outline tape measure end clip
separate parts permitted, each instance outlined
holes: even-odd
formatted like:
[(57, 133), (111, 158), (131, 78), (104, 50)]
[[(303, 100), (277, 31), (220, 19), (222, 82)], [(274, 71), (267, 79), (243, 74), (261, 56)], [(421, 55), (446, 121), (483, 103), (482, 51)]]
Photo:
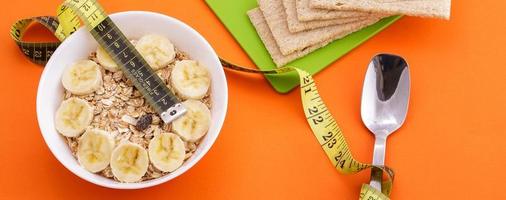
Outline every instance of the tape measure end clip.
[(185, 114), (187, 110), (186, 109), (181, 103), (176, 103), (171, 107), (161, 114), (161, 118), (165, 123), (169, 123)]

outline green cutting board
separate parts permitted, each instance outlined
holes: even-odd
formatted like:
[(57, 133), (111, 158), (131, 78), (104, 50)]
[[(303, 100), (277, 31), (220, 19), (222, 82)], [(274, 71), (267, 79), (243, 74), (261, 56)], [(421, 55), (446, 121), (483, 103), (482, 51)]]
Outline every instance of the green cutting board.
[[(266, 48), (265, 48), (254, 27), (251, 23), (247, 15), (247, 11), (258, 6), (256, 0), (206, 0), (206, 2), (239, 43), (259, 69), (266, 70), (276, 68)], [(402, 16), (393, 16), (384, 19), (371, 26), (367, 27), (344, 38), (335, 41), (324, 47), (286, 65), (300, 68), (308, 72), (312, 75), (320, 71), (332, 63), (394, 22)], [(287, 93), (299, 84), (299, 80), (296, 73), (290, 73), (281, 75), (266, 75), (267, 80), (269, 81), (275, 90), (281, 93)]]

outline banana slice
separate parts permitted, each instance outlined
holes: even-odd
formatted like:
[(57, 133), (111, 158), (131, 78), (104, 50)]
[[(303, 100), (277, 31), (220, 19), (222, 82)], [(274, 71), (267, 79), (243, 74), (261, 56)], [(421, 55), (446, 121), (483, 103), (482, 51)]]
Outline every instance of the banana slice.
[(190, 60), (181, 60), (183, 61), (177, 62), (171, 73), (171, 83), (176, 92), (181, 95), (185, 99), (200, 99), (204, 97), (207, 93), (210, 86), (211, 79), (209, 74), (206, 68), (196, 61)]
[(101, 66), (102, 66), (107, 70), (112, 71), (110, 72), (115, 72), (120, 70), (119, 66), (115, 63), (115, 62), (109, 55), (102, 47), (98, 46), (97, 50), (96, 51), (96, 57)]
[(87, 170), (94, 173), (101, 171), (109, 165), (111, 156), (114, 146), (114, 140), (107, 132), (102, 130), (92, 129), (93, 130), (88, 130), (80, 137), (79, 142), (77, 153), (78, 162)]
[(174, 45), (166, 38), (162, 36), (153, 34), (149, 34), (142, 37), (138, 40), (135, 46), (140, 53), (143, 57), (154, 70), (157, 70), (167, 66), (169, 64), (174, 60), (176, 55)]
[(182, 103), (187, 110), (186, 114), (173, 121), (173, 127), (174, 131), (186, 141), (194, 142), (198, 140), (207, 133), (210, 126), (211, 119), (211, 115), (210, 111), (206, 105), (199, 101), (193, 100), (187, 100)]
[(80, 135), (91, 123), (93, 119), (94, 113), (93, 107), (86, 101), (75, 97), (72, 97), (62, 102), (56, 112), (55, 121), (55, 127), (59, 133), (65, 136), (70, 137), (76, 137)]
[(62, 79), (62, 83), (65, 89), (76, 95), (84, 95), (92, 93), (96, 90), (101, 87), (102, 83), (102, 74), (98, 65), (94, 62), (90, 60), (81, 60), (66, 68), (63, 73)]
[(175, 170), (180, 167), (183, 163), (185, 156), (185, 146), (183, 141), (177, 135), (170, 133), (160, 133), (162, 134), (155, 135), (149, 144), (148, 149), (149, 157), (154, 166), (158, 169), (164, 172), (171, 172)]
[(130, 142), (126, 142), (119, 145), (113, 150), (110, 163), (113, 175), (120, 181), (125, 182), (135, 182), (141, 180), (141, 179), (147, 171), (149, 160), (147, 151), (141, 146), (137, 144)]

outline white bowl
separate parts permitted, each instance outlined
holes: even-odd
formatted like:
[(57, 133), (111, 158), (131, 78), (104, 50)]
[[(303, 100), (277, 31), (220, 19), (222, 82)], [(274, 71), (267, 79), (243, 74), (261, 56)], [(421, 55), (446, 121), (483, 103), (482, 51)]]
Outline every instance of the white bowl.
[(187, 25), (176, 19), (160, 14), (150, 12), (132, 11), (109, 15), (128, 38), (138, 38), (146, 34), (153, 33), (165, 36), (172, 41), (177, 48), (187, 53), (191, 58), (200, 62), (207, 66), (211, 75), (212, 81), (211, 89), (212, 93), (212, 123), (208, 132), (194, 154), (177, 170), (160, 178), (136, 183), (121, 183), (87, 171), (78, 164), (77, 160), (73, 157), (69, 148), (62, 135), (57, 132), (54, 125), (55, 112), (62, 101), (64, 89), (61, 83), (61, 79), (64, 68), (77, 60), (87, 58), (90, 53), (96, 50), (97, 43), (85, 28), (81, 28), (63, 42), (51, 57), (42, 74), (39, 84), (36, 104), (38, 121), (44, 140), (55, 157), (69, 170), (78, 176), (92, 183), (109, 188), (124, 189), (133, 189), (149, 187), (166, 182), (184, 173), (199, 161), (211, 147), (219, 134), (226, 114), (228, 98), (228, 91), (225, 75), (217, 55), (207, 41), (197, 32)]

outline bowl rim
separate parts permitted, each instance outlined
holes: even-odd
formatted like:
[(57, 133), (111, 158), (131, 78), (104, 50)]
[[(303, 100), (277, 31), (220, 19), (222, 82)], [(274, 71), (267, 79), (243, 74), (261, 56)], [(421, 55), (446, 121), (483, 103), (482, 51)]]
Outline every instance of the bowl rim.
[[(199, 162), (204, 155), (208, 152), (215, 142), (220, 133), (223, 126), (228, 107), (228, 87), (225, 73), (222, 67), (218, 69), (217, 68), (219, 75), (223, 77), (223, 88), (219, 88), (223, 91), (223, 111), (219, 111), (215, 124), (217, 133), (210, 136), (209, 141), (206, 145), (202, 147), (200, 154), (194, 154), (195, 158), (187, 162), (187, 166), (170, 173), (173, 177), (167, 175), (147, 181), (131, 183), (127, 183), (113, 184), (92, 178), (72, 169), (69, 163), (59, 156), (61, 151), (60, 151), (50, 144), (52, 143), (50, 138), (41, 125), (41, 121), (44, 117), (40, 107), (44, 105), (43, 100), (40, 94), (44, 89), (42, 87), (48, 78), (50, 78), (48, 70), (49, 67), (45, 67), (41, 75), (37, 89), (36, 106), (36, 110), (38, 126), (45, 143), (55, 158), (68, 170), (82, 179), (97, 185), (108, 188), (117, 189), (140, 189), (155, 186), (166, 182), (178, 177), (192, 168), (195, 164)], [(204, 46), (210, 50), (212, 60), (218, 65), (222, 66), (218, 56), (215, 51), (206, 39), (197, 31), (185, 23), (173, 17), (160, 13), (145, 11), (125, 11), (107, 15), (112, 18), (121, 17), (131, 15), (136, 15), (145, 16), (150, 15), (154, 17), (164, 18), (172, 23), (174, 23), (183, 28), (186, 29), (197, 37)], [(60, 47), (67, 45), (68, 38), (60, 44)], [(52, 55), (57, 55), (62, 48), (57, 48)], [(83, 26), (76, 31), (84, 31), (88, 32), (84, 26)], [(50, 65), (52, 57), (47, 61)], [(73, 37), (75, 35), (71, 35), (69, 38)]]

